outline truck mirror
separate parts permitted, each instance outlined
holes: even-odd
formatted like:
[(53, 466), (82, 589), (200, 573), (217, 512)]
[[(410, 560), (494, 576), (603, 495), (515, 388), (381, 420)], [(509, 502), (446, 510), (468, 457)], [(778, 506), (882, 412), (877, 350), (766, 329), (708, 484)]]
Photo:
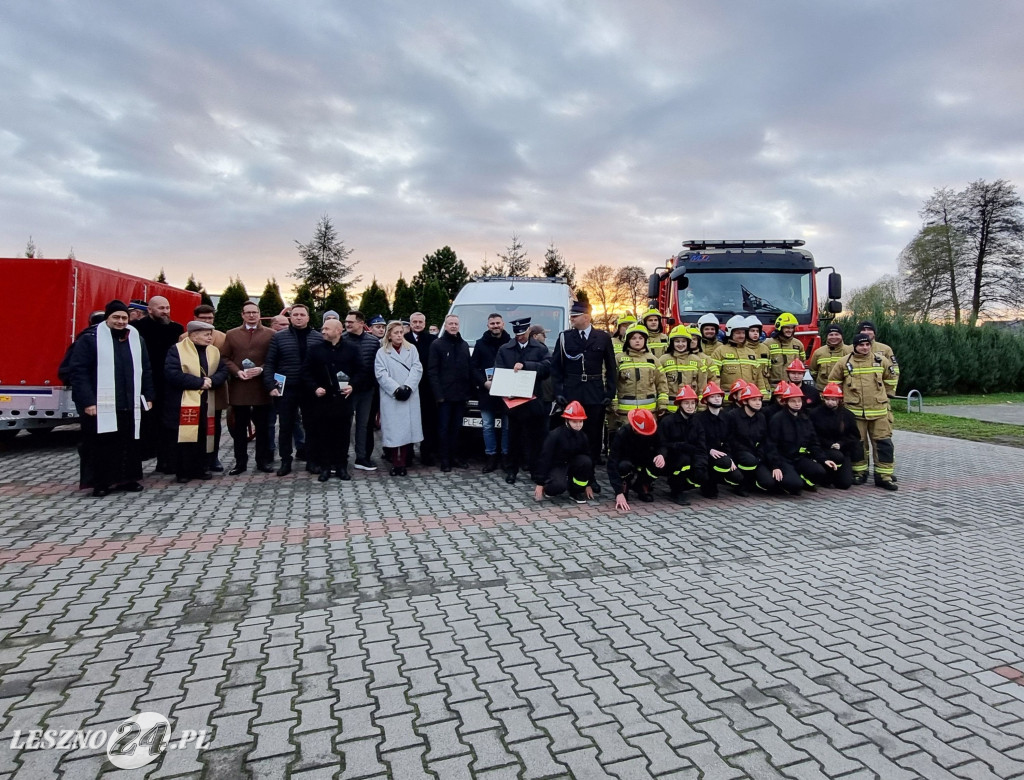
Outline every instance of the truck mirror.
[(827, 311), (833, 314), (837, 314), (841, 313), (843, 309), (841, 301), (832, 299), (828, 301), (827, 306)]
[(828, 277), (828, 297), (831, 299), (840, 299), (842, 296), (842, 282), (841, 275), (836, 272), (831, 272)]
[(670, 328), (673, 326), (677, 324), (677, 320), (673, 317), (669, 317), (665, 319), (667, 324)]
[(659, 290), (661, 278), (658, 273), (654, 273), (649, 276), (647, 297), (651, 299), (657, 299), (659, 296)]

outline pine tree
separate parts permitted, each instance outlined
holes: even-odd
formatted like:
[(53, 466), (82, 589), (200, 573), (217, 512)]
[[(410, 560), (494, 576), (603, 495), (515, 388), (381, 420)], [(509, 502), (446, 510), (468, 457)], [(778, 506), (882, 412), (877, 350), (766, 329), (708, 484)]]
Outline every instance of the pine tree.
[(358, 282), (359, 278), (348, 279), (352, 272), (355, 264), (347, 262), (353, 250), (345, 247), (344, 242), (338, 238), (337, 233), (328, 215), (324, 214), (317, 223), (313, 239), (305, 245), (295, 240), (301, 259), (300, 265), (291, 275), (307, 286), (319, 310), (323, 310), (325, 302), (333, 287), (337, 285), (347, 286)]
[(575, 265), (571, 266), (565, 261), (553, 242), (551, 242), (545, 253), (545, 261), (540, 271), (541, 276), (548, 277), (564, 277), (571, 288), (575, 290), (576, 286), (576, 274)]
[(207, 305), (212, 305), (212, 300), (208, 293), (205, 289), (203, 285), (194, 278), (194, 274), (190, 274), (185, 286), (184, 289), (188, 291), (200, 293), (201, 299), (201, 303)]
[(236, 277), (225, 289), (219, 300), (215, 316), (214, 324), (218, 330), (225, 331), (238, 327), (242, 324), (242, 308), (249, 298), (241, 279)]
[(347, 290), (345, 286), (341, 285), (335, 285), (330, 291), (324, 303), (324, 307), (320, 312), (318, 316), (318, 322), (322, 317), (323, 311), (332, 310), (337, 311), (339, 315), (343, 320), (347, 313), (353, 308), (347, 296)]
[(469, 271), (453, 250), (447, 245), (424, 257), (420, 271), (414, 276), (411, 284), (417, 298), (423, 300), (425, 289), (431, 279), (437, 280), (450, 301), (454, 299), (458, 292), (470, 279)]
[(392, 314), (393, 318), (407, 321), (412, 313), (418, 310), (418, 304), (415, 293), (401, 275), (395, 286)]
[(423, 294), (421, 310), (424, 314), (428, 325), (436, 325), (442, 327), (449, 308), (450, 302), (442, 286), (436, 279), (432, 279), (426, 286)]
[(380, 315), (386, 320), (390, 319), (391, 311), (386, 292), (377, 282), (374, 277), (370, 286), (364, 291), (360, 301), (359, 309), (361, 310), (368, 320), (376, 315)]
[(526, 277), (529, 273), (530, 267), (530, 263), (523, 245), (517, 234), (513, 232), (511, 246), (507, 247), (505, 255), (500, 253), (498, 255), (502, 262), (503, 270), (505, 276), (514, 277)]
[(284, 307), (284, 302), (276, 278), (268, 279), (259, 301), (259, 305), (261, 317), (272, 317), (280, 314)]
[(581, 303), (588, 305), (590, 305), (589, 295), (586, 290), (582, 288), (576, 291), (576, 300)]
[(43, 257), (42, 253), (37, 247), (31, 235), (30, 236), (25, 247), (25, 257), (31, 259), (42, 259)]
[(159, 273), (154, 281), (159, 282), (157, 283), (167, 284), (167, 278), (165, 272), (163, 268), (161, 268)]
[(310, 315), (310, 327), (319, 328), (322, 321), (322, 312), (318, 311), (314, 299), (313, 295), (308, 286), (304, 284), (301, 284), (295, 288), (292, 304), (302, 304), (306, 306)]

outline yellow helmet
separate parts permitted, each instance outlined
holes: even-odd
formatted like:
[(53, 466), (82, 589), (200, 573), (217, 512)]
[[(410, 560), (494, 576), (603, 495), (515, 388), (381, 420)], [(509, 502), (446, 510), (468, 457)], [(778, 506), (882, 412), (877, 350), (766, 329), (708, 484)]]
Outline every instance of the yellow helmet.
[(652, 316), (662, 317), (663, 317), (662, 313), (656, 308), (652, 306), (643, 315), (643, 321)]
[(682, 338), (689, 339), (691, 336), (690, 329), (684, 324), (680, 324), (675, 326), (669, 331), (668, 336), (669, 340), (677, 338)]
[(625, 343), (627, 346), (632, 335), (637, 334), (643, 335), (645, 342), (645, 348), (649, 337), (649, 333), (647, 329), (644, 325), (638, 323), (629, 327), (624, 334)]
[(632, 314), (628, 313), (624, 313), (616, 319), (616, 327), (620, 326), (624, 324), (633, 324), (637, 322), (636, 317)]
[(792, 313), (784, 312), (777, 317), (775, 324), (776, 329), (780, 329), (787, 326), (798, 326), (798, 319)]

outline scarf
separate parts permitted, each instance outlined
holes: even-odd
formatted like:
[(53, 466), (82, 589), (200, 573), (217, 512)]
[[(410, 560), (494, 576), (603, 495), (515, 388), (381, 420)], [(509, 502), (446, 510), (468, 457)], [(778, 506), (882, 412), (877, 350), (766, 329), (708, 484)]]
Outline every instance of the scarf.
[[(114, 346), (113, 342), (114, 334), (104, 321), (96, 325), (97, 365), (97, 392), (96, 396), (97, 416), (97, 434), (117, 432), (117, 423)], [(140, 434), (142, 403), (142, 347), (138, 331), (133, 327), (127, 326), (128, 338), (133, 366), (133, 394), (130, 396), (135, 425), (134, 438), (138, 439)]]
[[(207, 391), (186, 389), (181, 394), (177, 442), (182, 443), (198, 443), (202, 394)], [(198, 351), (192, 340), (187, 337), (176, 345), (183, 373), (199, 377), (205, 377), (217, 370), (220, 354), (216, 347), (211, 345), (206, 347), (206, 353), (208, 369), (205, 373), (202, 369)], [(212, 399), (208, 399), (205, 426), (205, 448), (207, 452), (213, 452), (215, 425), (215, 411)]]

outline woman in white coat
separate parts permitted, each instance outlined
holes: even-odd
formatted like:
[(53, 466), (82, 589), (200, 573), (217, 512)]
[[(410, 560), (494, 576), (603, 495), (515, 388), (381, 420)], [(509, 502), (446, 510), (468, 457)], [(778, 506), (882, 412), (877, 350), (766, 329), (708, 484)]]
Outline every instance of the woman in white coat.
[(412, 445), (423, 440), (418, 388), (423, 375), (423, 367), (414, 344), (404, 340), (404, 327), (400, 321), (388, 322), (382, 342), (382, 348), (377, 352), (375, 360), (375, 375), (379, 384), (382, 445), (393, 450), (391, 476), (407, 476), (406, 465), (412, 453)]

